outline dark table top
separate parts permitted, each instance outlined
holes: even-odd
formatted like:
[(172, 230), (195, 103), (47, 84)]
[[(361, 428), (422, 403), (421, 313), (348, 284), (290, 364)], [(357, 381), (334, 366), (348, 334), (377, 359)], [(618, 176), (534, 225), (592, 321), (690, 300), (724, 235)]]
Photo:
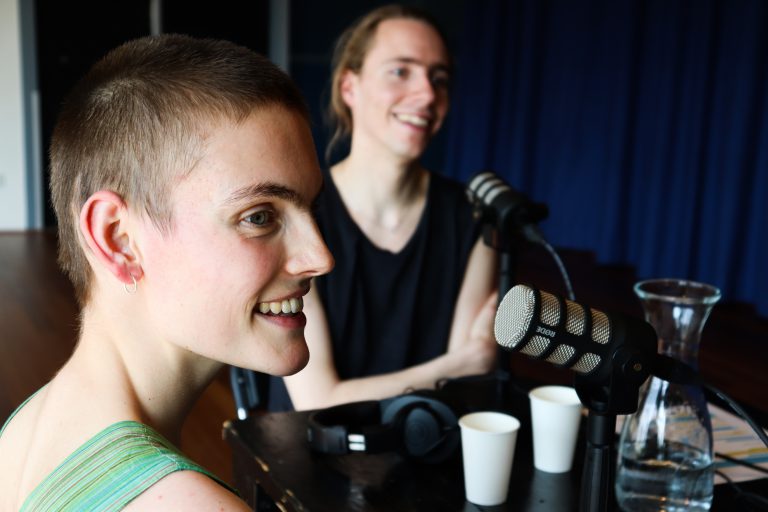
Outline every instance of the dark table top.
[[(335, 455), (320, 454), (310, 450), (307, 439), (308, 412), (278, 413), (255, 415), (247, 419), (226, 422), (224, 436), (233, 449), (236, 484), (246, 499), (256, 509), (256, 487), (277, 502), (281, 510), (309, 510), (318, 512), (365, 511), (476, 511), (480, 510), (551, 511), (578, 511), (585, 443), (584, 438), (586, 424), (582, 426), (573, 469), (565, 474), (550, 474), (533, 469), (528, 397), (518, 392), (511, 400), (509, 412), (520, 418), (522, 425), (518, 435), (507, 503), (496, 507), (478, 507), (465, 501), (460, 449), (447, 460), (436, 464), (428, 464), (407, 459), (395, 453)], [(733, 489), (723, 485), (717, 485), (712, 510), (750, 510), (737, 502)], [(768, 491), (768, 478), (743, 484), (743, 489), (766, 495)]]
[[(260, 482), (275, 501), (290, 501), (294, 510), (330, 511), (433, 511), (448, 511), (481, 510), (465, 501), (460, 453), (439, 464), (415, 463), (395, 454), (356, 454), (335, 456), (312, 453), (305, 446), (307, 413), (275, 413), (229, 424), (227, 437), (239, 436), (240, 449), (257, 442), (260, 448), (251, 453), (262, 461)], [(579, 477), (579, 471), (562, 474), (550, 474), (534, 470), (522, 442), (516, 451), (508, 502), (502, 507), (483, 507), (482, 510), (527, 510), (534, 511), (575, 510)]]

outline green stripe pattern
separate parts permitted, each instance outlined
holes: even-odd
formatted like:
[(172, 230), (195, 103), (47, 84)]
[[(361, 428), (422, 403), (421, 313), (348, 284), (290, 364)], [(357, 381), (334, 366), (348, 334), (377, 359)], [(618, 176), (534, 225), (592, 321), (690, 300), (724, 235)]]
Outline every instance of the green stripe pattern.
[(133, 421), (121, 421), (108, 427), (92, 438), (73, 453), (48, 476), (28, 497), (21, 508), (21, 512), (76, 511), (118, 511), (162, 478), (176, 471), (189, 470), (203, 473), (233, 492), (230, 487), (203, 468), (187, 458), (162, 436), (146, 425)]

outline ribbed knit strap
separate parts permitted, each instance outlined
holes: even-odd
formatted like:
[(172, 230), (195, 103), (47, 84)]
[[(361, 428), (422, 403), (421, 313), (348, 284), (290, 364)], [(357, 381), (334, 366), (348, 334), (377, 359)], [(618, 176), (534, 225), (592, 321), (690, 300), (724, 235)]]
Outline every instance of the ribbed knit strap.
[(183, 455), (167, 440), (146, 425), (133, 421), (122, 421), (108, 427), (92, 438), (63, 461), (28, 497), (22, 507), (21, 512), (76, 511), (118, 511), (165, 476), (180, 470), (192, 470), (206, 475), (233, 492), (231, 488), (212, 474)]

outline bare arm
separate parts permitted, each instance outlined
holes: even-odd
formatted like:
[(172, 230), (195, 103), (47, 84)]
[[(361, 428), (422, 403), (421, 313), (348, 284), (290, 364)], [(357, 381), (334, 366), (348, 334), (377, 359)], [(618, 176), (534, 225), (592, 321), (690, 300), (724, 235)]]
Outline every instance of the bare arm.
[(493, 333), (493, 323), (497, 305), (498, 285), (497, 280), (498, 256), (495, 250), (486, 245), (482, 239), (478, 239), (471, 253), (455, 309), (448, 346), (448, 352), (459, 351), (474, 353), (475, 357), (486, 358), (486, 371), (492, 368), (497, 348)]
[[(486, 372), (492, 367), (495, 353), (495, 343), (489, 344), (483, 336), (491, 331), (495, 306), (495, 299), (489, 303), (486, 298), (493, 288), (493, 277), (496, 262), (483, 259), (494, 254), (476, 246), (473, 251), (466, 271), (453, 320), (448, 352), (427, 362), (394, 372), (367, 377), (344, 380), (339, 378), (334, 362), (330, 335), (323, 305), (315, 288), (306, 296), (304, 311), (307, 317), (306, 339), (310, 350), (310, 362), (301, 372), (284, 380), (296, 410), (319, 408), (346, 402), (387, 398), (414, 389), (433, 388), (440, 379)], [(474, 325), (478, 334), (475, 345), (453, 341), (454, 337), (469, 335)], [(483, 267), (490, 273), (489, 277), (483, 277)], [(467, 305), (473, 300), (478, 300), (471, 306)], [(465, 329), (461, 335), (457, 329)]]
[(146, 491), (130, 502), (122, 509), (126, 512), (141, 511), (193, 510), (215, 510), (225, 512), (247, 512), (252, 510), (248, 505), (232, 493), (205, 475), (192, 471), (178, 471), (164, 477)]

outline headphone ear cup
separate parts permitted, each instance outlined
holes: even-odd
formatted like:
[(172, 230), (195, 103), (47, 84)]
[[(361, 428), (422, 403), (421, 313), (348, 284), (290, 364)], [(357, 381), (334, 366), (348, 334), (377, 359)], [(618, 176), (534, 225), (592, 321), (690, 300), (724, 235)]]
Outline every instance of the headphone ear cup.
[(391, 423), (400, 430), (402, 437), (402, 444), (404, 455), (430, 463), (441, 462), (453, 454), (457, 447), (459, 438), (456, 414), (444, 403), (434, 399), (416, 395), (405, 395), (392, 401), (382, 412), (382, 423)]
[(444, 434), (441, 420), (427, 408), (417, 404), (407, 412), (402, 422), (403, 444), (406, 453), (412, 457), (424, 457), (439, 444)]

